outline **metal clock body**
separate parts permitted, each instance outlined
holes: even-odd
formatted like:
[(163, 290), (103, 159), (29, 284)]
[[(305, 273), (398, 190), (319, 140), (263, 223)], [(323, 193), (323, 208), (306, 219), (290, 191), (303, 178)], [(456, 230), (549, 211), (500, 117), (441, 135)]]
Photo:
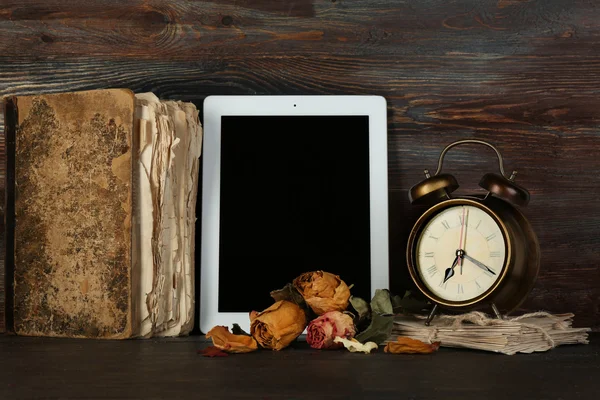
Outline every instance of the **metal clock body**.
[[(505, 178), (500, 153), (490, 143), (474, 140), (464, 140), (449, 145), (441, 154), (437, 172), (433, 177), (426, 171), (427, 179), (411, 188), (409, 196), (413, 204), (429, 202), (435, 203), (425, 211), (412, 228), (407, 245), (407, 264), (411, 278), (421, 293), (433, 302), (434, 306), (427, 323), (432, 319), (439, 306), (451, 311), (464, 311), (491, 307), (498, 316), (509, 313), (519, 307), (533, 288), (539, 270), (540, 252), (538, 240), (529, 222), (515, 206), (528, 204), (529, 192), (513, 183), (516, 172), (509, 178)], [(484, 144), (494, 149), (497, 154), (502, 175), (486, 174), (480, 183), (489, 193), (480, 196), (451, 197), (450, 193), (459, 186), (452, 175), (440, 174), (444, 154), (452, 147), (464, 143)]]

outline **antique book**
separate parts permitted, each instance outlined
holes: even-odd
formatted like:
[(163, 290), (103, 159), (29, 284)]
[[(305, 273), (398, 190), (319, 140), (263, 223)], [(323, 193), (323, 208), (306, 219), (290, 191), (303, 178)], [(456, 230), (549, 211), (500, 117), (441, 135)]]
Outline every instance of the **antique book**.
[(1, 106), (0, 109), (0, 165), (5, 167), (0, 167), (0, 199), (3, 199), (0, 202), (0, 333), (6, 332), (6, 316), (5, 312), (6, 306), (6, 289), (4, 257), (5, 249), (5, 230), (4, 225), (5, 209), (5, 205), (4, 201), (5, 197), (5, 173), (6, 159), (5, 154), (4, 115), (1, 111)]
[[(196, 107), (190, 103), (160, 100), (151, 93), (136, 94), (123, 88), (81, 92), (13, 97), (5, 100), (7, 141), (14, 133), (14, 182), (7, 178), (7, 192), (14, 190), (14, 221), (7, 223), (7, 239), (14, 232), (14, 257), (7, 253), (7, 270), (12, 267), (14, 276), (12, 290), (14, 332), (21, 335), (97, 338), (120, 338), (186, 335), (192, 330), (194, 314), (194, 242), (195, 210), (202, 131)], [(10, 145), (7, 152), (10, 177)]]
[(552, 314), (545, 312), (534, 312), (515, 317), (505, 317), (501, 319), (490, 317), (480, 312), (471, 312), (466, 314), (436, 316), (428, 327), (424, 324), (426, 316), (416, 315), (399, 315), (395, 317), (391, 336), (386, 342), (395, 341), (398, 336), (405, 336), (428, 343), (439, 342), (442, 347), (466, 348), (512, 355), (519, 353), (543, 352), (562, 345), (579, 344), (588, 344), (588, 336), (589, 328), (572, 328), (573, 314)]

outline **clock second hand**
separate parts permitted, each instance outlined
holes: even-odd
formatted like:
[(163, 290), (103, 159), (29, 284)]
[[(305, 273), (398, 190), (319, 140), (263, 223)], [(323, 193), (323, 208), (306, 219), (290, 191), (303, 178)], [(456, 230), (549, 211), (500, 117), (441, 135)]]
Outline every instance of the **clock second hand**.
[[(465, 238), (465, 243), (466, 241), (466, 234), (465, 230), (466, 218), (466, 207), (463, 206), (463, 211), (461, 229), (458, 252), (459, 251), (464, 251), (463, 238), (463, 233)], [(463, 257), (459, 255), (460, 273), (462, 276), (463, 268)]]

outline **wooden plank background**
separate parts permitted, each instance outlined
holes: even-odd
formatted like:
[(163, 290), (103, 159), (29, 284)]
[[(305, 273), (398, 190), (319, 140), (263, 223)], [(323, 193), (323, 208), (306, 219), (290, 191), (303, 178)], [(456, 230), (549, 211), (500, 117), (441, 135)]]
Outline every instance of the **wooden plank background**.
[[(422, 178), (423, 168), (434, 168), (440, 151), (448, 143), (463, 138), (487, 139), (499, 147), (506, 159), (507, 170), (519, 169), (518, 182), (532, 192), (532, 202), (524, 211), (540, 237), (543, 258), (541, 275), (524, 309), (576, 312), (576, 325), (600, 328), (600, 203), (599, 161), (600, 141), (600, 2), (585, 0), (431, 0), (409, 1), (375, 0), (222, 0), (218, 1), (98, 0), (1, 0), (0, 11), (0, 95), (116, 87), (125, 87), (138, 91), (153, 91), (161, 97), (191, 101), (200, 107), (208, 94), (375, 94), (387, 97), (389, 121), (389, 176), (392, 289), (399, 291), (410, 284), (403, 257), (408, 233), (420, 210), (408, 204), (407, 189)], [(456, 174), (464, 193), (477, 191), (477, 182), (485, 172), (498, 170), (492, 153), (482, 148), (459, 147), (448, 154), (445, 170)]]

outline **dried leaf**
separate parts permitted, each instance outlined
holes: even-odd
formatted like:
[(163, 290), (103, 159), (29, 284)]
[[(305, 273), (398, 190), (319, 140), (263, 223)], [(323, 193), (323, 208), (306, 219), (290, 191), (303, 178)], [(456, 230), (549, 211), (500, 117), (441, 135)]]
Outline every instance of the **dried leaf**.
[(218, 348), (214, 346), (209, 346), (209, 347), (197, 351), (198, 354), (201, 354), (206, 357), (226, 357), (229, 355)]
[(390, 298), (389, 290), (381, 289), (377, 289), (371, 303), (371, 310), (372, 317), (370, 325), (363, 331), (354, 337), (360, 342), (372, 341), (376, 343), (382, 343), (389, 338), (393, 327), (393, 321), (394, 317), (392, 314), (393, 310)]
[(393, 309), (390, 297), (389, 291), (385, 289), (376, 289), (375, 294), (371, 302), (371, 307), (372, 313), (385, 314), (393, 314)]
[(369, 317), (370, 311), (368, 303), (364, 299), (355, 296), (351, 296), (349, 301), (353, 308), (358, 314), (358, 318), (356, 321), (357, 325), (365, 319)]
[(396, 342), (391, 342), (387, 343), (383, 351), (387, 353), (398, 354), (429, 354), (434, 352), (438, 350), (440, 346), (441, 342), (435, 342), (431, 344), (425, 343), (421, 341), (414, 339), (406, 337), (398, 337)]
[(251, 336), (250, 334), (245, 331), (236, 323), (234, 323), (232, 329), (232, 333), (235, 335), (240, 335)]
[(254, 351), (258, 349), (258, 345), (256, 341), (253, 337), (244, 335), (235, 335), (229, 332), (228, 328), (224, 326), (214, 326), (206, 335), (206, 337), (212, 339), (214, 346), (226, 352), (233, 353), (246, 353)]
[(270, 296), (275, 300), (275, 302), (283, 300), (289, 301), (294, 303), (302, 307), (305, 306), (305, 302), (302, 296), (291, 283), (287, 283), (282, 289), (276, 290), (270, 292)]
[(315, 319), (316, 315), (308, 305), (301, 294), (297, 290), (292, 283), (289, 283), (282, 288), (283, 289), (275, 290), (270, 292), (270, 296), (277, 302), (283, 300), (291, 302), (299, 306), (305, 313), (309, 320)]
[(406, 291), (404, 296), (395, 295), (391, 297), (394, 313), (417, 313), (421, 312), (425, 308), (427, 308), (428, 302), (425, 300), (417, 297), (410, 291)]
[(347, 349), (351, 352), (362, 352), (369, 355), (373, 350), (378, 348), (377, 344), (373, 342), (360, 343), (357, 339), (347, 339), (340, 337), (336, 337), (334, 340), (335, 343), (342, 343), (346, 349)]
[(388, 316), (381, 315), (377, 314), (373, 314), (372, 319), (370, 325), (366, 329), (356, 336), (356, 339), (361, 342), (372, 341), (376, 343), (382, 343), (389, 338), (390, 335), (393, 328), (393, 322), (394, 318), (392, 315)]

